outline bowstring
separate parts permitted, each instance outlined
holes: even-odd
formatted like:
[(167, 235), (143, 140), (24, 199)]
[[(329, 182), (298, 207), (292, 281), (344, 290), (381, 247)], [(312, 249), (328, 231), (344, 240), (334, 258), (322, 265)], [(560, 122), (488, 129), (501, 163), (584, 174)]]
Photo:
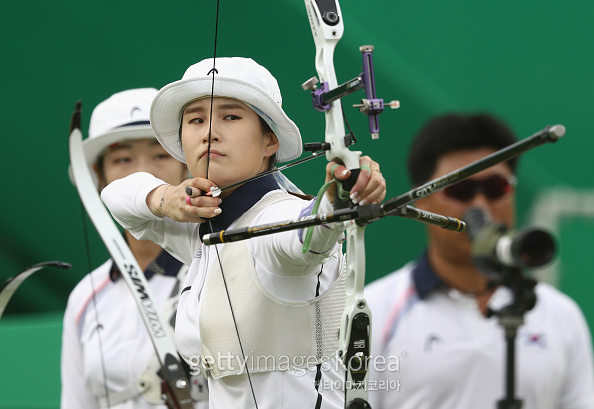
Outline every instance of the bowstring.
[[(211, 146), (213, 109), (214, 101), (214, 95), (215, 77), (218, 72), (216, 69), (216, 61), (219, 19), (220, 0), (217, 0), (216, 11), (215, 31), (214, 38), (213, 66), (208, 75), (212, 74), (209, 121), (209, 128), (207, 154), (206, 175), (207, 180), (209, 177), (210, 154)], [(228, 302), (241, 353), (244, 362), (246, 362), (246, 357), (240, 335), (232, 304), (228, 287), (224, 272), (220, 255), (217, 244), (214, 246), (215, 250)], [(256, 409), (258, 409), (258, 406), (253, 385), (248, 367), (246, 364), (245, 369), (254, 403)], [(214, 231), (211, 220), (208, 219), (209, 228), (212, 233)]]
[(214, 100), (214, 95), (215, 77), (218, 72), (216, 69), (216, 61), (218, 34), (219, 14), (220, 4), (220, 0), (217, 0), (216, 7), (215, 29), (214, 40), (213, 63), (213, 68), (209, 71), (208, 75), (212, 74), (211, 91), (210, 105), (209, 122), (209, 130), (208, 139), (207, 154), (206, 175), (206, 179), (208, 179), (209, 175), (210, 153), (211, 149), (212, 125), (213, 108)]

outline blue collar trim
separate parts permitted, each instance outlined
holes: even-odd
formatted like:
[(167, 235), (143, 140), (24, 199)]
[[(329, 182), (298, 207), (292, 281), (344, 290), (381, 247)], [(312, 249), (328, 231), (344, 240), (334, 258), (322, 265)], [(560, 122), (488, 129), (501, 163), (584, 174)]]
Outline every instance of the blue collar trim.
[(213, 231), (210, 231), (210, 223), (202, 223), (199, 230), (200, 237), (208, 233), (216, 232), (227, 229), (233, 222), (241, 216), (261, 199), (266, 194), (271, 191), (279, 189), (279, 185), (273, 175), (268, 175), (261, 178), (246, 183), (235, 190), (224, 199), (220, 206), (222, 210), (221, 214), (211, 219)]
[(440, 279), (430, 264), (427, 251), (425, 250), (418, 260), (412, 272), (412, 278), (417, 292), (420, 298), (422, 299), (426, 298), (429, 294), (438, 289), (445, 287), (445, 283)]
[[(167, 252), (164, 249), (155, 260), (148, 266), (144, 272), (146, 279), (148, 280), (156, 274), (161, 274), (165, 276), (177, 277), (179, 271), (183, 264)], [(114, 261), (110, 270), (110, 277), (113, 282), (117, 281), (121, 276), (120, 270)]]

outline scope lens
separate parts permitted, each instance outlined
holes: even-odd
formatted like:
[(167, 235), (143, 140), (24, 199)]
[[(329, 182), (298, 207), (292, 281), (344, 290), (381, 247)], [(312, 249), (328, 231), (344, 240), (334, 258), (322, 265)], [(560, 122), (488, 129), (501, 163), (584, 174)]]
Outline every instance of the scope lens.
[(539, 267), (544, 265), (551, 261), (555, 252), (555, 242), (550, 234), (542, 230), (530, 230), (520, 235), (522, 237), (517, 237), (514, 244), (516, 248), (512, 250), (514, 257), (520, 266), (527, 267)]

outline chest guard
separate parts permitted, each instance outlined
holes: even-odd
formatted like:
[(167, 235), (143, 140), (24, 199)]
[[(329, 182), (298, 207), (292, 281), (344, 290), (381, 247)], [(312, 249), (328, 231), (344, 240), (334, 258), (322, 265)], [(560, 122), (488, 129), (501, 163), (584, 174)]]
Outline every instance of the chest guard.
[[(345, 301), (345, 284), (344, 267), (329, 290), (320, 296), (301, 302), (293, 302), (280, 299), (269, 293), (261, 284), (255, 270), (253, 258), (248, 249), (247, 241), (226, 243), (220, 252), (221, 264), (223, 265), (229, 298), (226, 291), (219, 263), (213, 261), (205, 282), (200, 317), (200, 337), (202, 341), (203, 361), (207, 373), (215, 379), (231, 375), (239, 375), (245, 372), (246, 367), (252, 373), (310, 368), (335, 356), (338, 348), (338, 335), (341, 316)], [(291, 196), (285, 193), (273, 193), (262, 199), (240, 218), (238, 227), (247, 227), (261, 211), (272, 204)], [(234, 323), (236, 321), (243, 348), (242, 353)], [(235, 321), (233, 318), (228, 298), (232, 305)]]

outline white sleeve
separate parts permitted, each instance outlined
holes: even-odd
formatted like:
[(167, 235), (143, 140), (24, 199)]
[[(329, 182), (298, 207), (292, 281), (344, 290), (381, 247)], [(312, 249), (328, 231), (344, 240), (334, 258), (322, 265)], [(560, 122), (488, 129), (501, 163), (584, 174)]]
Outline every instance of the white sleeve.
[(100, 409), (97, 400), (90, 392), (85, 383), (83, 354), (82, 347), (77, 334), (76, 313), (80, 306), (74, 291), (69, 298), (68, 304), (65, 312), (63, 324), (61, 355), (61, 409), (77, 409), (81, 408)]
[(581, 311), (577, 305), (573, 300), (569, 299), (570, 303), (567, 318), (563, 324), (561, 323), (559, 330), (564, 331), (567, 338), (568, 346), (565, 352), (567, 354), (568, 364), (559, 402), (561, 409), (587, 409), (594, 408), (594, 368), (592, 352), (592, 342), (586, 321)]
[[(314, 229), (310, 246), (309, 254), (318, 254), (322, 255), (326, 258), (338, 250), (340, 245), (344, 239), (345, 223), (333, 223), (335, 224), (316, 226)], [(335, 211), (332, 204), (324, 194), (321, 200), (320, 207), (318, 213), (319, 214), (329, 213)], [(296, 249), (303, 258), (301, 240)], [(305, 231), (303, 231), (303, 235), (305, 235)]]
[[(344, 226), (342, 223), (329, 226), (315, 226), (308, 253), (302, 253), (303, 243), (302, 239), (305, 235), (305, 231), (295, 230), (264, 236), (254, 240), (254, 243), (249, 243), (253, 250), (255, 258), (268, 265), (270, 270), (280, 275), (293, 276), (301, 276), (308, 275), (319, 270), (319, 265), (325, 263), (328, 258), (340, 250), (344, 235)], [(300, 199), (288, 199), (276, 203), (269, 207), (254, 220), (253, 225), (272, 223), (290, 219), (295, 219), (304, 215), (303, 210), (307, 211), (308, 203)], [(321, 203), (319, 213), (332, 212), (332, 205), (325, 197)]]
[(198, 229), (199, 223), (185, 223), (175, 222), (167, 217), (162, 218), (153, 214), (146, 203), (146, 197), (152, 190), (167, 183), (146, 172), (138, 172), (124, 178), (116, 180), (101, 191), (101, 198), (117, 222), (139, 240), (150, 240), (158, 244), (185, 264), (190, 266), (195, 250), (199, 244)]

